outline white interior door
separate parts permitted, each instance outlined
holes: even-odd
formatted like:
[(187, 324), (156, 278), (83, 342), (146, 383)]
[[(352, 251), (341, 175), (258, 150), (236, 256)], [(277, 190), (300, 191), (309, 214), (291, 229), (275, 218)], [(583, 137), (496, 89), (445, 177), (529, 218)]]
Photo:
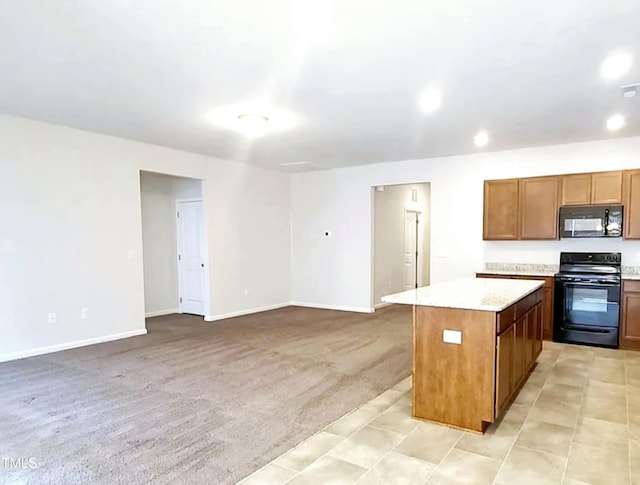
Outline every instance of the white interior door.
[(205, 316), (205, 294), (207, 286), (205, 279), (205, 263), (203, 215), (202, 201), (177, 201), (177, 232), (178, 268), (179, 308), (181, 312)]
[(417, 252), (418, 226), (418, 212), (405, 211), (405, 218), (404, 243), (404, 286), (405, 290), (414, 289), (418, 287), (417, 270), (417, 260), (418, 256)]

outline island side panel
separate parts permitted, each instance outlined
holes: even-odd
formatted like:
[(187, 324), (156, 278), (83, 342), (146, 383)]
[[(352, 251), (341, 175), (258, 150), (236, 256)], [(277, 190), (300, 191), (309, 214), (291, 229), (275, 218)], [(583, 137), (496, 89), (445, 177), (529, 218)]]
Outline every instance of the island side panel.
[[(495, 386), (495, 366), (496, 314), (492, 312), (420, 306), (414, 306), (414, 362), (413, 413), (414, 417), (477, 431), (483, 431), (483, 422), (492, 422), (494, 414)], [(462, 331), (462, 341), (460, 345), (443, 342), (443, 330)]]

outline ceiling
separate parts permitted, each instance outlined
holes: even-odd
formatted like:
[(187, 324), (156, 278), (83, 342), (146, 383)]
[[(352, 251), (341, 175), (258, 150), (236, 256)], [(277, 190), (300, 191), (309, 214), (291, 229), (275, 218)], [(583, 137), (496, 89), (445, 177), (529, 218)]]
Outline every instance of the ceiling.
[[(507, 0), (343, 0), (334, 2), (332, 31), (313, 42), (303, 36), (308, 26), (292, 23), (292, 0), (97, 0), (0, 0), (0, 112), (229, 159), (287, 170), (325, 168), (476, 152), (472, 137), (480, 129), (487, 129), (492, 139), (484, 151), (640, 135), (640, 98), (622, 99), (619, 86), (640, 81), (640, 4), (639, 0), (540, 0), (536, 2)], [(269, 100), (272, 107), (289, 112), (296, 121), (287, 129), (252, 138), (212, 123), (212, 111), (256, 98)], [(622, 48), (634, 54), (636, 60), (628, 74), (616, 81), (603, 81), (598, 69), (608, 54)], [(428, 116), (419, 110), (418, 97), (429, 84), (439, 85), (444, 96), (440, 109)], [(617, 111), (627, 117), (627, 126), (613, 135), (604, 129), (606, 118)], [(280, 166), (305, 160), (309, 165)], [(328, 1), (295, 0), (326, 5)]]

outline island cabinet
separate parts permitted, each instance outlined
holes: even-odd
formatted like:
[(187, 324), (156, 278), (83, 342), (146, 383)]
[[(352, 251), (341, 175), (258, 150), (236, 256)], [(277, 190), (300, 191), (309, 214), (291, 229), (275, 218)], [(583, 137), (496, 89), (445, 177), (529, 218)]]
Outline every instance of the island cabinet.
[(458, 428), (483, 433), (488, 425), (499, 418), (524, 384), (542, 349), (542, 281), (474, 278), (443, 283), (384, 297), (381, 301), (413, 305), (413, 417)]
[(518, 279), (543, 281), (542, 293), (543, 291), (541, 315), (543, 330), (543, 339), (553, 341), (553, 316), (554, 294), (554, 280), (553, 276), (549, 276), (513, 274), (476, 273), (476, 277), (481, 278), (508, 279)]
[[(496, 383), (495, 418), (499, 417), (524, 384), (535, 363), (538, 356), (542, 350), (542, 315), (541, 292), (539, 291), (527, 300), (500, 313), (497, 318), (505, 323), (498, 330), (496, 350)], [(511, 320), (511, 324), (505, 324)]]

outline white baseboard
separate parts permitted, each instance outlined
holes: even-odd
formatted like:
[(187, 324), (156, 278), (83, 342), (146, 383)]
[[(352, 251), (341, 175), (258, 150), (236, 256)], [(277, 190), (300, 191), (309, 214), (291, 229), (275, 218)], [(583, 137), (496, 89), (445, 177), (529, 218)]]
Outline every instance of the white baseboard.
[(385, 307), (390, 306), (393, 304), (391, 303), (382, 302), (377, 304), (374, 307), (375, 310), (380, 309)]
[(147, 334), (146, 328), (141, 330), (138, 330), (89, 339), (81, 340), (50, 346), (27, 350), (28, 351), (17, 352), (8, 354), (0, 355), (0, 362), (4, 362), (56, 352), (91, 345), (113, 341)]
[(290, 301), (277, 304), (260, 307), (255, 307), (250, 309), (233, 312), (228, 313), (219, 315), (208, 315), (204, 317), (204, 320), (208, 322), (212, 322), (225, 319), (241, 316), (262, 312), (272, 310), (283, 308), (291, 305)]
[(348, 312), (367, 313), (372, 313), (375, 311), (373, 308), (355, 307), (346, 306), (330, 305), (301, 302), (291, 302), (290, 305), (311, 308), (342, 311)]
[(179, 309), (175, 308), (176, 309), (159, 310), (161, 311), (146, 312), (145, 314), (145, 318), (149, 318), (153, 317), (162, 316), (180, 313)]

